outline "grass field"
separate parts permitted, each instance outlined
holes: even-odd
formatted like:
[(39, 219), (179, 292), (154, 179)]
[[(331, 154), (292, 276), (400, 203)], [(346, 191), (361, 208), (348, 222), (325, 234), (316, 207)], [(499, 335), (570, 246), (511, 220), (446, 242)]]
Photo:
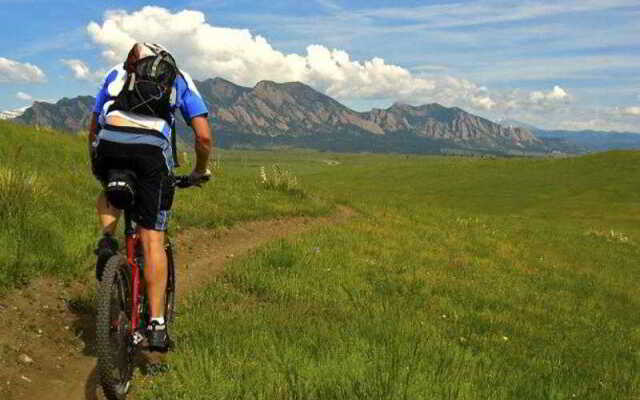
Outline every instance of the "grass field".
[[(228, 267), (226, 275), (190, 299), (174, 331), (180, 346), (170, 357), (172, 372), (143, 387), (142, 398), (183, 399), (568, 399), (631, 399), (640, 397), (640, 325), (638, 287), (640, 252), (640, 192), (634, 179), (639, 175), (640, 153), (620, 152), (557, 160), (529, 159), (496, 159), (310, 154), (287, 165), (307, 184), (310, 192), (358, 210), (360, 214), (344, 225), (328, 227), (303, 237), (279, 241)], [(250, 171), (272, 153), (228, 155), (228, 168)]]
[[(174, 229), (228, 225), (244, 220), (289, 215), (317, 215), (329, 213), (339, 203), (358, 211), (346, 224), (324, 227), (304, 236), (276, 241), (229, 265), (224, 275), (185, 301), (173, 332), (179, 348), (169, 355), (170, 372), (152, 380), (138, 380), (136, 399), (636, 399), (640, 397), (640, 326), (638, 281), (640, 277), (640, 192), (636, 180), (640, 172), (640, 152), (613, 152), (567, 159), (493, 159), (383, 155), (344, 155), (305, 151), (221, 151), (217, 166), (218, 180), (204, 189), (185, 191), (178, 196)], [(0, 227), (0, 285), (5, 291), (42, 273), (70, 278), (86, 276), (91, 267), (91, 249), (98, 234), (92, 205), (99, 187), (90, 177), (83, 140), (48, 132), (32, 132), (0, 121), (0, 216), (4, 222)], [(295, 191), (273, 184), (273, 191), (260, 182), (261, 166), (272, 180), (274, 163), (299, 178)]]

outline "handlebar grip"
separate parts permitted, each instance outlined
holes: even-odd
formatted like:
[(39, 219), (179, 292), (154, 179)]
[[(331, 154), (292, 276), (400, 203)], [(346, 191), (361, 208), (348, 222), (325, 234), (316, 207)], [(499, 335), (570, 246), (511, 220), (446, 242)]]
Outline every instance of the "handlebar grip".
[(196, 186), (200, 187), (204, 183), (209, 181), (212, 175), (204, 175), (199, 177), (195, 179), (190, 175), (182, 175), (180, 176), (174, 176), (174, 185), (179, 188), (188, 188), (192, 186)]

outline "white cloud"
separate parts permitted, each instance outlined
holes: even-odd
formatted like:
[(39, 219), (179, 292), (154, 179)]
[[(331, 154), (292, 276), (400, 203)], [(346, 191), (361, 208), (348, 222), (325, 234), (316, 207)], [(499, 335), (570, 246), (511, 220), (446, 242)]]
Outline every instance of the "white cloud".
[(570, 98), (569, 94), (564, 89), (559, 86), (555, 85), (552, 90), (546, 93), (539, 91), (534, 91), (530, 93), (529, 98), (532, 102), (540, 104), (546, 102), (553, 102), (565, 100), (569, 100)]
[(621, 113), (624, 115), (633, 116), (640, 116), (640, 106), (632, 106), (621, 109)]
[[(559, 85), (534, 91), (512, 90), (492, 91), (467, 79), (445, 74), (453, 68), (429, 64), (429, 60), (411, 70), (389, 63), (379, 57), (362, 60), (353, 60), (347, 51), (329, 48), (320, 44), (310, 44), (302, 51), (287, 53), (275, 49), (265, 37), (253, 34), (248, 30), (215, 26), (208, 23), (203, 13), (189, 10), (173, 12), (160, 7), (148, 6), (134, 12), (108, 11), (101, 23), (92, 22), (86, 27), (91, 40), (103, 49), (102, 54), (109, 66), (122, 62), (133, 44), (138, 40), (164, 44), (176, 57), (178, 65), (197, 79), (204, 79), (219, 76), (245, 86), (252, 86), (260, 80), (271, 80), (280, 82), (301, 81), (341, 101), (368, 102), (384, 102), (399, 101), (411, 104), (438, 102), (447, 106), (456, 106), (488, 116), (507, 117), (535, 123), (541, 126), (577, 126), (586, 124), (603, 129), (607, 126), (628, 129), (634, 110), (628, 106), (625, 112), (618, 111), (615, 122), (606, 116), (592, 118), (592, 112), (577, 108), (570, 90)], [(629, 66), (629, 59), (591, 56), (576, 62), (576, 58), (554, 59), (550, 66), (548, 59), (513, 61), (501, 63), (502, 68), (495, 68), (495, 63), (482, 63), (473, 67), (487, 75), (493, 73), (502, 80), (522, 69), (529, 78), (544, 76), (546, 80), (557, 76), (558, 70), (571, 71), (560, 76), (579, 77), (612, 65)], [(80, 78), (91, 75), (90, 67), (79, 60), (65, 60), (76, 76)], [(592, 0), (582, 3), (572, 0), (572, 4), (556, 12), (583, 7), (599, 8), (602, 4)], [(517, 14), (521, 17), (538, 11), (528, 8)], [(625, 0), (611, 0), (607, 4), (623, 4)], [(633, 58), (635, 64), (640, 58)]]
[(477, 109), (478, 108), (488, 110), (492, 109), (496, 104), (490, 97), (486, 96), (472, 96), (471, 99), (471, 103), (475, 105)]
[(87, 79), (90, 74), (90, 70), (87, 64), (80, 60), (74, 59), (62, 59), (61, 61), (71, 69), (75, 77), (79, 79)]
[(33, 97), (29, 94), (22, 92), (17, 92), (16, 95), (17, 98), (21, 100), (28, 101), (33, 100)]
[(638, 117), (624, 112), (625, 109), (618, 107), (582, 107), (573, 105), (569, 106), (551, 106), (544, 109), (540, 113), (540, 109), (530, 108), (516, 108), (500, 115), (500, 118), (511, 119), (528, 123), (542, 129), (550, 129), (583, 130), (588, 129), (602, 131), (633, 132), (640, 132), (638, 124)]
[(556, 85), (557, 86), (554, 86), (553, 90), (546, 94), (546, 98), (550, 100), (560, 100), (567, 99), (569, 96), (567, 92), (563, 89), (560, 87)]
[(0, 83), (17, 82), (25, 82), (38, 83), (46, 81), (46, 76), (41, 69), (34, 65), (29, 63), (21, 63), (17, 61), (1, 57), (0, 58)]
[(76, 79), (92, 81), (96, 81), (101, 79), (105, 72), (101, 70), (99, 71), (91, 71), (88, 65), (84, 61), (77, 59), (62, 59), (61, 62), (68, 66)]
[(114, 11), (106, 13), (102, 25), (92, 21), (87, 27), (87, 31), (94, 42), (103, 47), (103, 55), (110, 64), (122, 62), (132, 45), (137, 41), (157, 42), (163, 44), (175, 54), (179, 65), (198, 79), (220, 76), (242, 85), (252, 86), (260, 80), (289, 81), (301, 81), (338, 99), (364, 99), (383, 98), (414, 102), (429, 102), (438, 101), (448, 104), (464, 105), (473, 102), (484, 108), (492, 106), (490, 101), (472, 100), (473, 96), (482, 98), (482, 90), (476, 85), (466, 80), (447, 76), (428, 77), (414, 75), (405, 68), (387, 63), (384, 59), (377, 57), (362, 61), (352, 60), (347, 52), (315, 44), (306, 47), (306, 54), (284, 53), (273, 48), (264, 37), (252, 34), (249, 30), (218, 27), (208, 24), (202, 12), (186, 10), (174, 13), (164, 8), (148, 6), (136, 12)]

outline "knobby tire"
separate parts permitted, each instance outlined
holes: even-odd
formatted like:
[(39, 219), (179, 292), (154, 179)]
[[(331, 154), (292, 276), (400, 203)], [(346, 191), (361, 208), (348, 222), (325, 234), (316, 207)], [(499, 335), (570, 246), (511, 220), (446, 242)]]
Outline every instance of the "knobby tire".
[(131, 303), (130, 298), (131, 290), (128, 266), (125, 258), (120, 255), (114, 255), (107, 261), (98, 290), (97, 302), (96, 343), (98, 359), (98, 376), (106, 398), (110, 400), (122, 400), (126, 398), (133, 372), (133, 345), (131, 341), (130, 329), (131, 319), (130, 311)]

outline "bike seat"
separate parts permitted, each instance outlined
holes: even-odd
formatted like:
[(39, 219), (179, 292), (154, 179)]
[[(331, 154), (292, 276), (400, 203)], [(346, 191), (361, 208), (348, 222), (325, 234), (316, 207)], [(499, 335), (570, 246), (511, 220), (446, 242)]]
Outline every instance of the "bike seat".
[(107, 174), (107, 182), (105, 186), (105, 194), (109, 203), (114, 207), (120, 209), (127, 209), (131, 207), (135, 204), (135, 191), (136, 175), (132, 170), (116, 169), (110, 169)]

